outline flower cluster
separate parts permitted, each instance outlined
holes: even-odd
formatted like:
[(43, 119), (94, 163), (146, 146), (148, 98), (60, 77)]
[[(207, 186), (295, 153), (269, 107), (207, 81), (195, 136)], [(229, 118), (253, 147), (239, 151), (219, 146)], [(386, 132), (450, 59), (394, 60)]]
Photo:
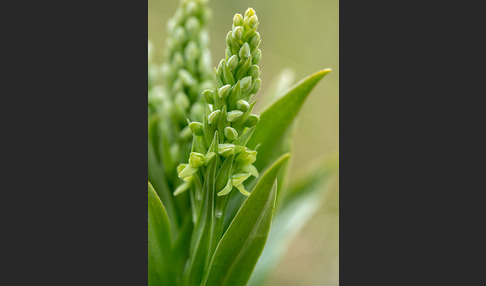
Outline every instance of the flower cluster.
[(168, 22), (168, 30), (169, 36), (166, 42), (166, 62), (162, 67), (162, 73), (168, 93), (171, 95), (173, 103), (173, 111), (175, 119), (182, 129), (186, 125), (186, 119), (189, 118), (200, 120), (202, 115), (202, 109), (201, 94), (202, 90), (214, 86), (211, 72), (211, 55), (208, 47), (209, 41), (209, 37), (207, 29), (207, 23), (210, 16), (210, 11), (207, 6), (207, 0), (183, 0), (180, 5), (175, 14)]
[(194, 136), (193, 149), (189, 158), (189, 164), (181, 164), (178, 169), (179, 175), (185, 182), (175, 190), (176, 195), (188, 189), (191, 185), (194, 175), (200, 169), (206, 166), (213, 160), (218, 160), (218, 168), (230, 168), (229, 176), (223, 179), (225, 184), (215, 184), (225, 186), (217, 191), (219, 196), (227, 195), (235, 186), (244, 195), (249, 196), (242, 183), (251, 176), (258, 177), (258, 171), (253, 165), (256, 159), (257, 151), (248, 149), (246, 146), (259, 120), (258, 116), (252, 113), (255, 102), (250, 103), (254, 94), (260, 89), (261, 82), (258, 64), (261, 57), (260, 42), (260, 35), (257, 30), (259, 24), (257, 15), (253, 9), (249, 8), (244, 15), (236, 14), (233, 19), (233, 26), (226, 38), (226, 58), (221, 61), (216, 70), (217, 88), (204, 90), (203, 95), (205, 103), (203, 122), (190, 122), (189, 126)]

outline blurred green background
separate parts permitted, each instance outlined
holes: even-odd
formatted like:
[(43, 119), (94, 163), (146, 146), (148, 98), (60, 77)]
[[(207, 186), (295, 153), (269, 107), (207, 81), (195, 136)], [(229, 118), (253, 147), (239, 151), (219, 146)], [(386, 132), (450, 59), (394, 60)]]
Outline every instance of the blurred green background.
[[(317, 159), (338, 152), (339, 138), (339, 0), (210, 0), (210, 7), (213, 13), (213, 19), (210, 25), (211, 47), (215, 67), (224, 54), (225, 36), (231, 28), (232, 19), (235, 13), (243, 14), (248, 7), (254, 8), (258, 15), (260, 22), (259, 30), (262, 39), (261, 48), (263, 56), (259, 65), (262, 72), (262, 89), (258, 95), (264, 94), (274, 77), (286, 68), (292, 68), (297, 81), (321, 69), (332, 68), (333, 72), (328, 75), (316, 86), (301, 110), (294, 144), (292, 176), (291, 181), (299, 178), (303, 169)], [(319, 285), (333, 286), (339, 284), (339, 246), (338, 242), (339, 224), (338, 180), (336, 176), (329, 186), (325, 203), (293, 242), (289, 250), (268, 283), (269, 286), (294, 286), (298, 285), (315, 286)], [(163, 52), (166, 34), (166, 23), (176, 9), (179, 0), (148, 0), (148, 38), (154, 45), (154, 61), (160, 64), (163, 60)], [(257, 104), (257, 110), (263, 106)]]

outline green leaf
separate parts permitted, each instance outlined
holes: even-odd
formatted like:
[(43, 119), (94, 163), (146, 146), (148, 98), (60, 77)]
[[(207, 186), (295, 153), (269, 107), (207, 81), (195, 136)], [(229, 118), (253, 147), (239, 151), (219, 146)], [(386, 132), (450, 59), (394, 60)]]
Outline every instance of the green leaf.
[(309, 175), (290, 186), (288, 196), (286, 197), (280, 210), (275, 216), (269, 235), (267, 245), (264, 249), (260, 257), (250, 280), (247, 286), (264, 286), (269, 275), (275, 268), (286, 252), (292, 241), (301, 230), (323, 204), (327, 196), (329, 188), (329, 183), (336, 173), (337, 169), (337, 157), (333, 158), (332, 157), (321, 162), (319, 167), (310, 172), (305, 172)]
[(264, 173), (248, 198), (238, 212), (219, 243), (213, 256), (208, 274), (205, 281), (204, 285), (209, 286), (215, 285), (222, 286), (238, 286), (246, 284), (263, 249), (267, 238), (274, 210), (276, 197), (276, 178), (283, 165), (288, 161), (290, 154), (285, 154), (280, 158)]
[(148, 177), (149, 181), (153, 183), (154, 189), (163, 202), (166, 209), (169, 215), (170, 220), (173, 233), (179, 224), (179, 215), (177, 211), (172, 193), (168, 186), (166, 179), (164, 175), (164, 171), (161, 165), (157, 162), (154, 150), (152, 144), (148, 141)]
[(260, 121), (249, 142), (247, 147), (254, 149), (259, 143), (258, 158), (254, 165), (261, 170), (281, 154), (274, 150), (278, 150), (277, 145), (280, 143), (281, 139), (297, 115), (309, 93), (322, 78), (332, 70), (327, 69), (318, 72), (304, 79), (295, 85), (282, 96), (278, 98), (271, 105), (264, 109), (260, 117)]
[(206, 171), (202, 193), (203, 197), (201, 203), (190, 245), (190, 263), (184, 278), (184, 285), (199, 285), (204, 276), (204, 271), (209, 263), (212, 227), (212, 217), (214, 209), (215, 185), (217, 160), (213, 159), (208, 167)]
[(168, 216), (164, 206), (152, 186), (149, 181), (148, 186), (148, 286), (171, 285), (175, 285), (174, 282), (173, 268), (171, 263), (172, 259), (171, 238), (170, 224)]
[(290, 68), (285, 68), (279, 72), (276, 76), (274, 76), (268, 86), (265, 90), (265, 92), (262, 96), (263, 100), (263, 104), (266, 105), (272, 101), (280, 97), (285, 94), (284, 92), (291, 87), (294, 82), (295, 76), (295, 71)]

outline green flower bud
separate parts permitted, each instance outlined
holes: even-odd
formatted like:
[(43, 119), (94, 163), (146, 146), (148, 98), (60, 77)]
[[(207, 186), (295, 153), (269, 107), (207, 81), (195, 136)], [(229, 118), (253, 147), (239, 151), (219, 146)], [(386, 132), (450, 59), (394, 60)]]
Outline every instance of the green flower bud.
[(238, 70), (236, 74), (236, 79), (240, 79), (246, 76), (248, 71), (251, 66), (252, 60), (252, 56), (250, 56)]
[(249, 58), (249, 57), (251, 53), (249, 44), (245, 42), (241, 48), (239, 52), (239, 55), (241, 59), (245, 59)]
[(173, 57), (172, 66), (173, 64), (173, 69), (177, 70), (178, 69), (182, 68), (184, 65), (184, 59), (183, 55), (179, 52), (176, 52)]
[(261, 50), (259, 49), (257, 49), (257, 50), (253, 52), (252, 56), (253, 62), (252, 60), (252, 64), (258, 64), (259, 60), (260, 61), (262, 54)]
[(231, 155), (235, 154), (235, 145), (233, 144), (219, 144), (218, 147), (218, 154), (224, 157), (228, 157)]
[(187, 86), (191, 86), (191, 85), (195, 84), (195, 80), (193, 76), (186, 70), (182, 69), (180, 70), (179, 71), (179, 77), (183, 83)]
[(197, 4), (195, 1), (187, 1), (185, 12), (187, 16), (195, 15), (197, 12), (198, 11)]
[(209, 104), (214, 104), (214, 100), (213, 95), (214, 97), (214, 92), (211, 90), (207, 89), (203, 91), (203, 96), (205, 101)]
[(232, 109), (235, 107), (235, 103), (241, 96), (241, 89), (239, 81), (237, 84), (233, 86), (228, 100), (231, 110)]
[(247, 121), (245, 122), (245, 126), (250, 127), (252, 127), (256, 125), (260, 120), (259, 116), (254, 114), (251, 114)]
[(233, 23), (235, 27), (238, 26), (242, 26), (243, 24), (243, 16), (240, 14), (235, 14), (235, 15), (233, 19)]
[(173, 38), (177, 46), (181, 46), (187, 40), (187, 36), (185, 30), (181, 27), (180, 26), (176, 28), (174, 32)]
[(233, 74), (230, 69), (226, 63), (223, 63), (223, 75), (224, 81), (230, 85), (234, 85), (235, 84), (235, 80)]
[(228, 60), (228, 66), (232, 72), (234, 72), (238, 66), (238, 59), (236, 55), (231, 56)]
[(233, 33), (231, 31), (229, 32), (228, 33), (226, 37), (226, 45), (227, 47), (231, 47), (233, 39), (232, 37)]
[(261, 86), (261, 79), (259, 78), (253, 83), (253, 87), (251, 92), (249, 93), (252, 94), (256, 94), (260, 88)]
[(247, 92), (251, 86), (252, 84), (252, 77), (250, 76), (248, 76), (244, 78), (240, 81), (241, 88), (243, 92)]
[(237, 139), (238, 137), (238, 133), (234, 128), (230, 127), (226, 127), (224, 130), (224, 134), (227, 139), (232, 140), (232, 141)]
[(248, 73), (252, 78), (254, 80), (255, 80), (259, 77), (260, 73), (259, 67), (256, 65), (252, 65), (249, 70)]
[(184, 92), (178, 92), (175, 97), (174, 101), (177, 106), (183, 110), (185, 110), (190, 106), (190, 102), (187, 96)]
[(243, 100), (238, 100), (236, 104), (238, 110), (243, 111), (241, 112), (245, 112), (250, 108), (250, 104), (247, 101)]
[(253, 164), (256, 160), (257, 155), (257, 151), (251, 150), (246, 150), (246, 151), (242, 153), (237, 157), (236, 161), (242, 165), (246, 165)]
[(205, 160), (205, 156), (203, 154), (195, 152), (191, 152), (190, 154), (189, 161), (189, 165), (194, 168), (199, 168), (199, 167), (204, 165)]
[(193, 133), (198, 136), (202, 136), (203, 134), (203, 127), (202, 123), (198, 122), (191, 122), (189, 125), (190, 128), (192, 132)]
[[(235, 145), (235, 153), (238, 154), (246, 151), (249, 148), (239, 145)], [(235, 142), (232, 143), (235, 144), (236, 140)]]
[(217, 75), (222, 76), (223, 72), (223, 69), (224, 59), (219, 62), (219, 63), (216, 71)]
[(254, 9), (250, 8), (248, 8), (245, 13), (244, 17), (246, 18), (250, 18), (251, 16), (255, 15), (255, 13)]
[(185, 26), (189, 36), (190, 37), (194, 39), (195, 39), (198, 37), (200, 29), (200, 24), (198, 19), (194, 17), (189, 17), (191, 18), (187, 19), (186, 24)]
[(208, 123), (211, 125), (217, 124), (221, 110), (217, 110), (213, 111), (213, 112), (209, 114), (208, 119)]
[(239, 26), (235, 28), (232, 33), (232, 37), (238, 42), (242, 41), (244, 30), (242, 26)]
[(228, 112), (227, 117), (228, 121), (230, 122), (234, 122), (236, 121), (243, 116), (244, 113), (242, 111), (236, 110), (232, 110), (234, 111)]
[(259, 32), (256, 32), (254, 36), (250, 39), (249, 45), (252, 51), (256, 50), (258, 47), (261, 41), (260, 35)]
[(248, 22), (248, 26), (253, 29), (257, 24), (258, 23), (258, 19), (257, 15), (254, 15), (250, 17)]
[(225, 100), (228, 96), (231, 90), (231, 85), (227, 84), (229, 85), (226, 85), (222, 87), (218, 90), (218, 96), (223, 100)]
[(196, 43), (192, 41), (188, 43), (184, 52), (186, 60), (189, 61), (194, 61), (198, 59), (199, 57), (199, 49)]

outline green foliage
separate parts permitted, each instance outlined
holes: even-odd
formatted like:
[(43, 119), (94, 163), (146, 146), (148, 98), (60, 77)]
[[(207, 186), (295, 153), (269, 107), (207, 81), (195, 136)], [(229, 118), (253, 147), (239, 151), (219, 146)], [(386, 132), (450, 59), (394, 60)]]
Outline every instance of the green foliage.
[(167, 213), (162, 203), (149, 182), (148, 185), (148, 266), (148, 283), (150, 286), (161, 285), (174, 285), (174, 281), (173, 270), (171, 266), (172, 257), (173, 257), (169, 222)]
[[(211, 75), (207, 27), (210, 15), (206, 0), (182, 0), (173, 18), (169, 21), (166, 48), (166, 62), (160, 67), (151, 62), (152, 47), (149, 42), (148, 79), (148, 138), (149, 268), (149, 285), (186, 285), (195, 286), (232, 285), (261, 284), (283, 252), (285, 244), (322, 202), (321, 185), (335, 169), (326, 169), (327, 163), (302, 183), (287, 188), (290, 166), (291, 141), (298, 112), (312, 89), (330, 70), (320, 71), (291, 87), (288, 78), (279, 81), (271, 95), (273, 102), (259, 115), (253, 113), (255, 103), (252, 99), (261, 87), (259, 62), (262, 56), (260, 35), (257, 31), (259, 20), (254, 10), (249, 8), (244, 15), (236, 14), (226, 38), (225, 56)], [(267, 238), (273, 243), (266, 246)]]

